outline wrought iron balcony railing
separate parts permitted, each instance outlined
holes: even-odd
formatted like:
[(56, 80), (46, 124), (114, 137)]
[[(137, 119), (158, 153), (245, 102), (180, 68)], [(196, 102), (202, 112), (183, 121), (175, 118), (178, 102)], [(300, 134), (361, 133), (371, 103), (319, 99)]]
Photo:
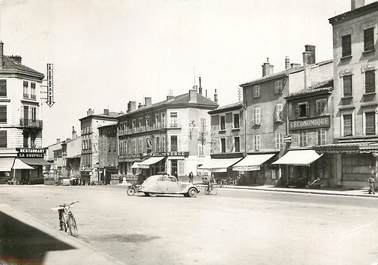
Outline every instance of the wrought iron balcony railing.
[(20, 119), (20, 126), (24, 127), (35, 128), (43, 128), (43, 121), (41, 120), (25, 119)]

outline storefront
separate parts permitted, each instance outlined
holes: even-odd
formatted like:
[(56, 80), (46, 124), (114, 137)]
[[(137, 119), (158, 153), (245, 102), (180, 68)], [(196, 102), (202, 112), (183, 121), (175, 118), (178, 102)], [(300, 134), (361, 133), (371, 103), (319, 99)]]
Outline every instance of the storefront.
[(232, 170), (232, 166), (239, 162), (242, 158), (212, 158), (208, 160), (204, 162), (205, 163), (198, 168), (201, 170), (206, 170), (210, 172), (214, 177), (215, 179), (220, 180), (226, 180), (226, 179), (237, 175), (237, 172), (236, 172)]
[(17, 156), (21, 161), (27, 165), (32, 167), (32, 169), (20, 169), (15, 176), (17, 180), (21, 184), (44, 184), (44, 177), (43, 173), (45, 168), (51, 164), (44, 160), (44, 156), (45, 150), (36, 148), (17, 148)]

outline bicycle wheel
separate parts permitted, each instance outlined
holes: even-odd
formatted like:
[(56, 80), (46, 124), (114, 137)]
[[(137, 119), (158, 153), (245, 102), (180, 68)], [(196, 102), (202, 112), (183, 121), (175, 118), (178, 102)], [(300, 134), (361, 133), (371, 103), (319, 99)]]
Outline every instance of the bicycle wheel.
[(130, 186), (127, 190), (127, 194), (128, 196), (132, 196), (135, 195), (136, 191), (135, 188), (131, 187)]
[(69, 233), (72, 236), (77, 237), (78, 235), (78, 231), (77, 227), (76, 222), (72, 214), (70, 214), (68, 218), (67, 225), (68, 225)]

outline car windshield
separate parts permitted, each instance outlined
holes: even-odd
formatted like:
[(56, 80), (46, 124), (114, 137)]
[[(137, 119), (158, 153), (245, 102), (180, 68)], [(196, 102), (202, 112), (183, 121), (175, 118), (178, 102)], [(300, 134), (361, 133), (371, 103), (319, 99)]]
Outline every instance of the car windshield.
[(172, 182), (176, 182), (177, 181), (175, 177), (168, 177), (168, 180)]

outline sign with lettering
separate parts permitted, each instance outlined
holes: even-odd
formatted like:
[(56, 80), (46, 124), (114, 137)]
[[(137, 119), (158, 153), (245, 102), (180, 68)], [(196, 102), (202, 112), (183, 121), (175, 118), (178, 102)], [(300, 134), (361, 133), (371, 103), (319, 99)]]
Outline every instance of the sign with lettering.
[(330, 116), (322, 116), (320, 117), (314, 118), (310, 118), (298, 120), (295, 120), (289, 121), (289, 127), (290, 131), (306, 129), (319, 128), (329, 128), (330, 126)]
[(18, 157), (23, 158), (43, 158), (45, 153), (44, 149), (36, 148), (16, 148), (17, 154)]
[(162, 152), (150, 153), (132, 154), (127, 155), (123, 156), (119, 156), (119, 160), (123, 162), (124, 161), (132, 159), (139, 159), (151, 157), (163, 157), (161, 156), (167, 157), (165, 156), (174, 157), (187, 157), (189, 156), (189, 152), (185, 151), (187, 152)]
[(54, 100), (54, 91), (53, 68), (53, 64), (49, 63), (47, 65), (47, 94), (46, 103), (50, 108), (55, 103)]

